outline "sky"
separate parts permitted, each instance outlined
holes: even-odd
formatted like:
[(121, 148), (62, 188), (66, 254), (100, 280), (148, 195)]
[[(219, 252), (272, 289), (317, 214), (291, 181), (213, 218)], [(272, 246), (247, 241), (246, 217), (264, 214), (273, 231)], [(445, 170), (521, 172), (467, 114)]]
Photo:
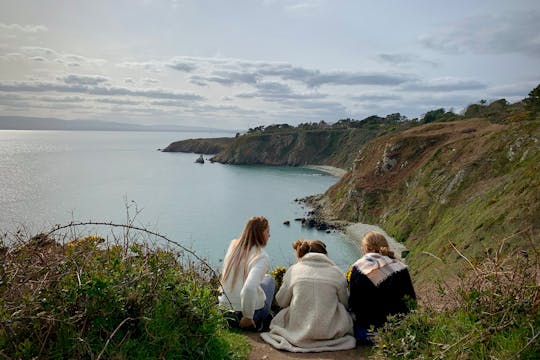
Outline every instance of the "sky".
[(172, 125), (199, 126), (234, 130), (272, 124), (335, 121), (345, 118), (363, 119), (372, 115), (383, 116), (398, 112), (410, 118), (420, 117), (429, 110), (443, 108), (459, 113), (469, 104), (504, 98), (513, 103), (526, 97), (540, 82), (540, 0), (456, 0), (452, 1), (338, 0), (59, 0), (0, 0), (0, 115), (29, 116), (49, 118), (110, 121), (148, 125)]

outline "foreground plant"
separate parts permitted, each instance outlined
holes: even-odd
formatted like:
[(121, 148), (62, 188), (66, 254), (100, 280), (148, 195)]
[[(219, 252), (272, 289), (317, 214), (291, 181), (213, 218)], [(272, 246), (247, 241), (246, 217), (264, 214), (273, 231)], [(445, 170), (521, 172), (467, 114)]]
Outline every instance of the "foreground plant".
[(245, 356), (248, 348), (239, 337), (224, 330), (224, 320), (216, 304), (218, 284), (216, 275), (204, 264), (186, 257), (182, 253), (151, 246), (147, 243), (134, 243), (125, 238), (121, 241), (109, 242), (98, 236), (78, 237), (68, 242), (64, 235), (58, 236), (42, 234), (23, 242), (16, 242), (0, 252), (0, 355), (7, 358), (79, 358), (98, 359), (105, 358), (134, 359), (163, 358), (192, 359), (213, 358), (232, 359)]
[(379, 334), (376, 350), (379, 357), (395, 359), (429, 359), (433, 358), (446, 359), (509, 359), (513, 358), (536, 359), (540, 351), (540, 288), (539, 284), (540, 268), (540, 256), (533, 247), (528, 251), (517, 251), (503, 256), (503, 246), (493, 254), (489, 254), (478, 267), (468, 260), (472, 270), (461, 278), (458, 285), (454, 287), (441, 287), (440, 291), (446, 302), (445, 308), (441, 310), (429, 305), (419, 309), (400, 319), (391, 319)]

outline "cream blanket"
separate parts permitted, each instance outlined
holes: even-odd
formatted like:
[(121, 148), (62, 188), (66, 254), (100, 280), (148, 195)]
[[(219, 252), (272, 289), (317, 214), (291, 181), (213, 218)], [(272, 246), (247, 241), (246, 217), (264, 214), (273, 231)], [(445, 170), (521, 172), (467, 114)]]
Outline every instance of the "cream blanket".
[(283, 308), (274, 318), (270, 326), (270, 332), (260, 334), (263, 339), (277, 349), (295, 352), (315, 352), (332, 351), (352, 349), (357, 345), (352, 333), (353, 320), (347, 310), (348, 296), (346, 279), (340, 270), (326, 255), (317, 253), (308, 253), (296, 264), (290, 267), (284, 277), (282, 285), (276, 296), (277, 303)]

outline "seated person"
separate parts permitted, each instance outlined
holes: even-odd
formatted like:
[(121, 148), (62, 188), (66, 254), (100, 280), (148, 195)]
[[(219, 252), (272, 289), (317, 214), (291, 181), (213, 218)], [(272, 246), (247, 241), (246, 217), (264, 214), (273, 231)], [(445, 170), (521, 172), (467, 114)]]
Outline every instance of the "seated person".
[(408, 270), (406, 265), (396, 259), (393, 252), (389, 250), (388, 242), (383, 234), (376, 232), (367, 232), (362, 241), (362, 249), (365, 255), (352, 265), (350, 281), (350, 288), (349, 307), (355, 316), (354, 328), (355, 336), (360, 344), (371, 344), (372, 340), (368, 333), (369, 328), (377, 329), (385, 324), (388, 315), (409, 313), (406, 298), (417, 299)]
[(341, 270), (328, 258), (325, 244), (319, 240), (303, 241), (299, 240), (292, 243), (299, 261), (290, 267), (285, 274), (280, 288), (276, 295), (276, 300), (279, 306), (283, 308), (274, 318), (270, 325), (270, 331), (260, 335), (263, 339), (277, 349), (295, 352), (317, 352), (353, 349), (356, 346), (352, 331), (353, 321), (347, 310), (348, 293), (346, 280)]
[(261, 331), (267, 327), (271, 318), (270, 310), (274, 294), (275, 286), (274, 278), (267, 274), (270, 264), (269, 257), (264, 249), (270, 237), (269, 223), (265, 217), (256, 216), (249, 219), (240, 237), (231, 241), (224, 261), (221, 279), (222, 291), (219, 301), (221, 307), (232, 311), (226, 317), (231, 325), (247, 329)]

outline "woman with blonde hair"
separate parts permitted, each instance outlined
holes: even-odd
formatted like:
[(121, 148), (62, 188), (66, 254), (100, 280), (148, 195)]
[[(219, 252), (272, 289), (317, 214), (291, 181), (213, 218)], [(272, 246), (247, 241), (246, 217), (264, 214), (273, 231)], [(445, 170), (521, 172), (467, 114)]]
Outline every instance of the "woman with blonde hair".
[(220, 306), (234, 312), (239, 321), (238, 325), (242, 328), (261, 331), (269, 322), (271, 317), (270, 310), (275, 288), (274, 278), (267, 274), (270, 264), (269, 257), (264, 249), (270, 237), (269, 221), (263, 216), (254, 216), (249, 219), (240, 237), (231, 241), (230, 245), (224, 259), (221, 281), (222, 287), (222, 293), (219, 298)]
[(376, 329), (384, 325), (389, 315), (409, 313), (408, 299), (416, 299), (414, 288), (406, 265), (396, 259), (384, 235), (378, 232), (371, 231), (366, 234), (362, 241), (362, 248), (364, 255), (352, 265), (349, 288), (350, 288), (349, 307), (355, 317), (354, 330), (357, 341), (362, 344), (370, 344), (373, 340), (368, 332), (370, 328)]
[(262, 339), (277, 349), (295, 352), (316, 352), (344, 350), (354, 348), (356, 344), (352, 330), (353, 324), (352, 319), (347, 310), (348, 293), (346, 280), (341, 270), (328, 258), (325, 244), (318, 240), (299, 240), (292, 243), (299, 261), (290, 267), (285, 274), (280, 288), (276, 295), (276, 301), (282, 309), (274, 318), (270, 325), (270, 331), (261, 334)]

